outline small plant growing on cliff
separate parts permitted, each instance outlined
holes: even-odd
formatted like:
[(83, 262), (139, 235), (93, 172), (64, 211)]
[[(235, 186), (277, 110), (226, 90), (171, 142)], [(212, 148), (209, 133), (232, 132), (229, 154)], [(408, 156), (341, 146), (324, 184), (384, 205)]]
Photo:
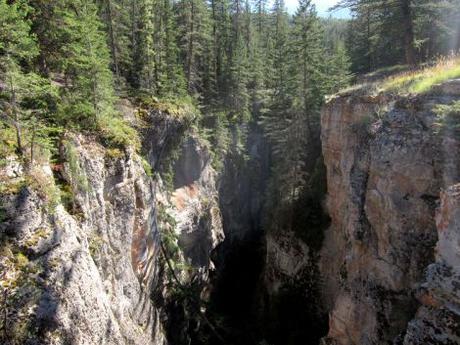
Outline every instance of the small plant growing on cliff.
[(84, 192), (89, 192), (90, 186), (86, 176), (83, 170), (80, 165), (78, 153), (73, 143), (69, 141), (65, 141), (63, 144), (65, 148), (66, 156), (70, 174), (71, 182), (75, 184), (76, 188)]
[(90, 254), (95, 262), (105, 242), (103, 238), (99, 235), (96, 234), (89, 238), (88, 245), (89, 250)]
[(449, 105), (439, 105), (434, 109), (436, 114), (438, 115), (438, 120), (435, 124), (435, 131), (440, 134), (451, 134), (460, 135), (460, 101), (456, 101)]
[(142, 157), (140, 157), (141, 161), (144, 171), (148, 177), (153, 177), (153, 170), (150, 164), (146, 158)]

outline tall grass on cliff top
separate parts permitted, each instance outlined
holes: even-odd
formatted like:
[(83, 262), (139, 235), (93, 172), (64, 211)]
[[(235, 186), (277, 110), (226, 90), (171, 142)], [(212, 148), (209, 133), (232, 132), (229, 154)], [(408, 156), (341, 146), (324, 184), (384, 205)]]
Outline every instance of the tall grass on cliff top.
[(446, 57), (439, 58), (435, 64), (419, 70), (415, 70), (407, 72), (391, 77), (384, 81), (381, 87), (382, 91), (387, 91), (401, 93), (421, 94), (429, 91), (436, 85), (451, 79), (460, 78), (460, 55), (457, 54)]

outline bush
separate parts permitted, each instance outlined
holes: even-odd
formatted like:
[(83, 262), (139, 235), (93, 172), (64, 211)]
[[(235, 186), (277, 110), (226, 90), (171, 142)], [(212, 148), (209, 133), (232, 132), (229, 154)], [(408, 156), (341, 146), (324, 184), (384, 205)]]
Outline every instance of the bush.
[(456, 101), (449, 105), (439, 105), (435, 107), (435, 112), (438, 116), (439, 121), (435, 123), (435, 129), (437, 133), (446, 133), (446, 132), (458, 135), (460, 135), (460, 101)]
[(144, 157), (140, 157), (143, 168), (147, 176), (152, 177), (153, 177), (153, 170), (149, 162)]
[(136, 151), (140, 149), (141, 141), (138, 132), (132, 127), (123, 119), (117, 114), (112, 117), (108, 115), (99, 116), (98, 121), (98, 127), (103, 143), (110, 147), (125, 147), (129, 146), (133, 147)]

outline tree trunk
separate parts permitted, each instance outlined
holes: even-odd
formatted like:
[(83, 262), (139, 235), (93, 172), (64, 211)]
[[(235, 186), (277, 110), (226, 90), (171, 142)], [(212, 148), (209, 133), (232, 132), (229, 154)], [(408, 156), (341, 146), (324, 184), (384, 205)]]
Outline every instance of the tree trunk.
[(412, 13), (411, 4), (411, 0), (401, 0), (402, 21), (403, 29), (403, 39), (405, 54), (405, 60), (406, 64), (411, 65), (416, 65), (416, 57), (414, 43), (414, 34)]
[(36, 132), (36, 128), (34, 127), (33, 126), (32, 133), (32, 134), (30, 146), (30, 164), (32, 168), (34, 164), (35, 146)]
[(195, 21), (194, 14), (195, 16), (194, 0), (190, 0), (191, 9), (190, 10), (190, 26), (188, 51), (187, 64), (187, 87), (190, 92), (192, 87), (192, 82), (191, 78), (192, 70), (193, 59), (194, 49), (194, 19)]
[(371, 36), (370, 17), (371, 17), (369, 8), (368, 10), (367, 8), (366, 15), (366, 41), (367, 45), (368, 63), (368, 71), (372, 71), (373, 67), (371, 49)]
[(114, 71), (117, 78), (118, 80), (120, 76), (119, 69), (118, 58), (117, 53), (115, 35), (113, 25), (113, 21), (112, 10), (111, 1), (107, 0), (106, 4), (107, 10), (107, 19), (109, 32), (110, 42), (111, 51), (112, 55)]
[(22, 130), (20, 122), (19, 114), (17, 108), (16, 92), (13, 80), (10, 77), (11, 96), (10, 103), (11, 101), (13, 120), (13, 126), (15, 127), (17, 143), (17, 152), (23, 159), (24, 157), (24, 149), (22, 141)]

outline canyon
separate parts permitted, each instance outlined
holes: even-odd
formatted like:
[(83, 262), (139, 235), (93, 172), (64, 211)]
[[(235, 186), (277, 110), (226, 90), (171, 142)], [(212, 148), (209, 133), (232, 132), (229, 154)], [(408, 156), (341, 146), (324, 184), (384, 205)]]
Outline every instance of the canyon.
[[(330, 97), (322, 109), (321, 134), (311, 145), (309, 169), (312, 185), (293, 211), (296, 226), (290, 229), (277, 229), (268, 221), (271, 210), (267, 198), (271, 160), (269, 145), (257, 121), (247, 125), (244, 155), (235, 148), (239, 144), (234, 139), (219, 171), (215, 168), (209, 145), (178, 117), (157, 109), (149, 109), (140, 121), (136, 108), (128, 100), (122, 105), (125, 116), (142, 134), (144, 159), (133, 151), (108, 149), (84, 134), (68, 133), (59, 148), (60, 163), (41, 162), (34, 172), (40, 185), (23, 187), (1, 196), (1, 233), (4, 237), (0, 262), (2, 281), (10, 287), (11, 295), (4, 295), (4, 314), (0, 318), (8, 330), (6, 344), (154, 344), (158, 345), (209, 344), (287, 345), (292, 344), (352, 345), (383, 344), (460, 344), (460, 137), (457, 128), (439, 129), (436, 107), (460, 100), (460, 80), (450, 80), (421, 95), (400, 95), (375, 91), (375, 85), (370, 82)], [(0, 173), (15, 186), (20, 184), (25, 172), (13, 157)], [(72, 191), (71, 202), (55, 201), (52, 197), (57, 183)], [(145, 159), (154, 172), (146, 170)]]

